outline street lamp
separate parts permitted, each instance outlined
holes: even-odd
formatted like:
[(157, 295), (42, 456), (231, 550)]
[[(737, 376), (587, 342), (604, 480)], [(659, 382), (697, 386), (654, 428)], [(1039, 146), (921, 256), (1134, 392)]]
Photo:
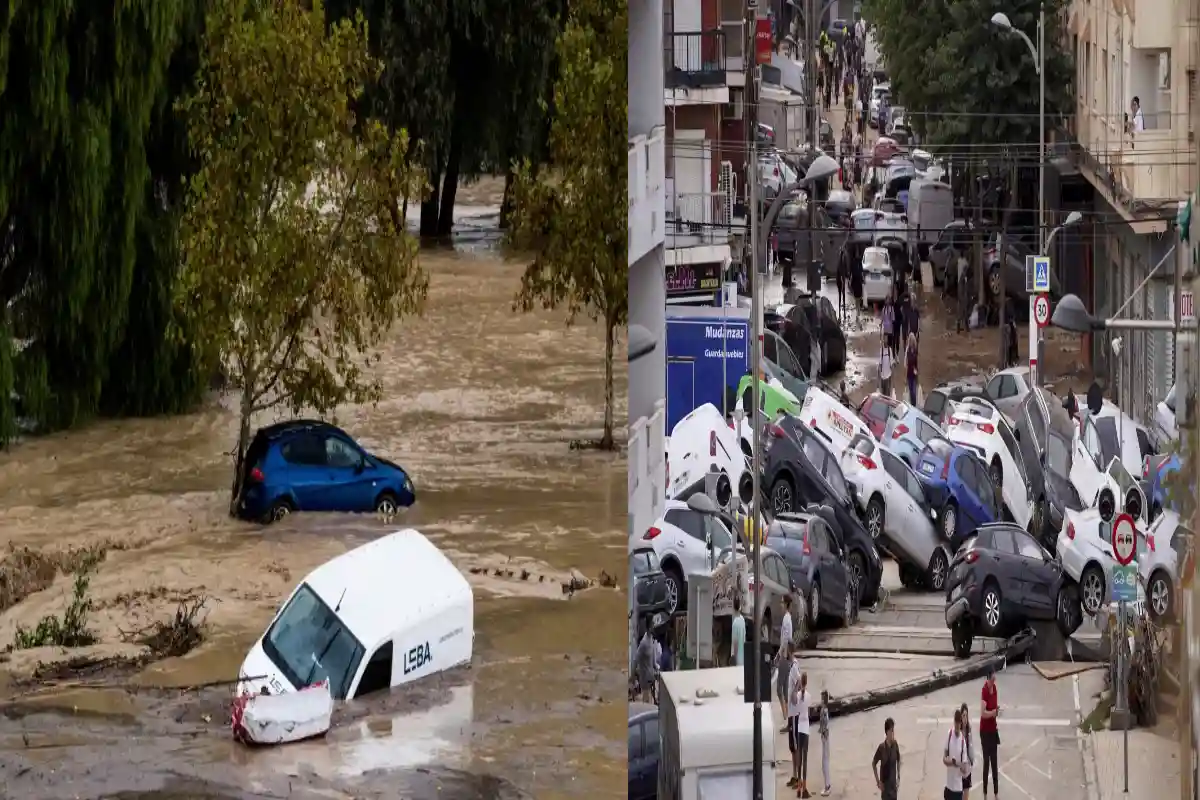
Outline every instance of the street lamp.
[(1110, 318), (1098, 318), (1090, 314), (1082, 301), (1077, 295), (1069, 294), (1062, 297), (1055, 306), (1049, 324), (1066, 331), (1081, 334), (1113, 330), (1168, 331), (1175, 332), (1180, 329), (1174, 320), (1153, 320)]
[(1038, 235), (1042, 255), (1046, 255), (1045, 210), (1045, 63), (1045, 16), (1044, 3), (1039, 3), (1039, 14), (1037, 30), (1038, 42), (1036, 46), (1024, 32), (1014, 27), (1006, 14), (1002, 12), (995, 13), (991, 18), (991, 23), (1020, 37), (1028, 47), (1034, 60), (1035, 69), (1039, 77), (1039, 184)]

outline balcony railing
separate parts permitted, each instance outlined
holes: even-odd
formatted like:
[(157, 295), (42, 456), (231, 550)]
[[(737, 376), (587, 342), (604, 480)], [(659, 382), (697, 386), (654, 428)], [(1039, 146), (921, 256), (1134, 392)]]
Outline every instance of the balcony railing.
[(643, 532), (662, 514), (665, 504), (667, 475), (664, 450), (666, 417), (664, 400), (657, 400), (653, 414), (649, 417), (641, 417), (630, 424), (628, 455), (628, 488), (630, 533)]
[(666, 234), (666, 247), (673, 248), (725, 244), (730, 240), (732, 229), (732, 197), (726, 193), (685, 193), (667, 197), (668, 207)]
[(664, 241), (664, 197), (665, 141), (664, 131), (661, 126), (655, 128), (649, 136), (637, 136), (629, 141), (628, 170), (628, 256), (630, 265)]
[(669, 33), (664, 35), (664, 72), (666, 88), (707, 88), (724, 86), (726, 82), (726, 45), (725, 33), (719, 29), (705, 32), (689, 33)]
[(1190, 192), (1196, 181), (1197, 167), (1187, 140), (1186, 125), (1152, 129), (1130, 134), (1119, 125), (1113, 124), (1091, 109), (1078, 108), (1072, 151), (1077, 161), (1092, 172), (1098, 181), (1106, 187), (1114, 200), (1133, 213), (1141, 203), (1179, 199)]

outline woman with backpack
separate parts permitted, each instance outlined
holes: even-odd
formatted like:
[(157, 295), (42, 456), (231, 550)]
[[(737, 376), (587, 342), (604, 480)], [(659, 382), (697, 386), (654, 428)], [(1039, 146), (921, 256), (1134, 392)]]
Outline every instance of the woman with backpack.
[(908, 335), (905, 358), (907, 383), (909, 394), (909, 404), (917, 406), (918, 360), (917, 335), (911, 331)]

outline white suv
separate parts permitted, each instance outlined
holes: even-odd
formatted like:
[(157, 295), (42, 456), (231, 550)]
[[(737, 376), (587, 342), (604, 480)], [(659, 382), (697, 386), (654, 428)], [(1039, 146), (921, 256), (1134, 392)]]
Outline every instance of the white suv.
[(733, 537), (722, 522), (689, 509), (685, 501), (667, 500), (663, 516), (642, 534), (634, 534), (629, 543), (629, 550), (649, 546), (654, 549), (667, 580), (667, 613), (672, 615), (686, 607), (688, 577), (694, 573), (710, 574), (717, 562), (717, 558), (722, 551), (732, 547)]
[(1024, 462), (1008, 419), (991, 403), (979, 397), (969, 397), (956, 403), (946, 426), (946, 433), (951, 442), (971, 450), (987, 464), (992, 481), (1000, 491), (1002, 502), (1014, 521), (1023, 528), (1028, 528), (1032, 510)]

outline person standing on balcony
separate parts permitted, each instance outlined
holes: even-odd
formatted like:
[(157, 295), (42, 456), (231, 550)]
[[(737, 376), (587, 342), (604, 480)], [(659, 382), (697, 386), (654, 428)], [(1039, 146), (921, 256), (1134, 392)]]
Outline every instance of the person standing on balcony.
[(1139, 133), (1144, 131), (1144, 118), (1140, 106), (1140, 97), (1134, 96), (1131, 103), (1132, 120), (1131, 129), (1131, 133)]

